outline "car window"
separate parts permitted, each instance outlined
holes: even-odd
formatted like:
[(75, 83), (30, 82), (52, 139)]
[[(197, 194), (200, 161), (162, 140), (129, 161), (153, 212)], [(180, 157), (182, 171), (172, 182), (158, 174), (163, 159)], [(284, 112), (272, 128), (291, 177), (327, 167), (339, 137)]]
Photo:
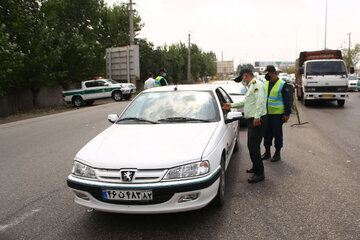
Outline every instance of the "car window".
[(96, 86), (104, 86), (105, 84), (105, 82), (103, 81), (96, 81)]
[(86, 82), (85, 85), (87, 88), (90, 88), (98, 86), (94, 83), (96, 82)]
[[(155, 92), (143, 93), (136, 98), (125, 111), (121, 116), (120, 119), (131, 118), (139, 118), (157, 122), (157, 121), (170, 118), (189, 118), (212, 121), (220, 121), (218, 106), (213, 95), (210, 91), (170, 91), (168, 92)], [(119, 123), (129, 123), (124, 120)]]
[(226, 91), (225, 91), (221, 88), (218, 89), (221, 94), (221, 96), (222, 94), (226, 103), (232, 103), (232, 99), (231, 98)]
[(357, 77), (353, 76), (349, 76), (349, 78), (347, 79), (352, 80), (357, 80)]

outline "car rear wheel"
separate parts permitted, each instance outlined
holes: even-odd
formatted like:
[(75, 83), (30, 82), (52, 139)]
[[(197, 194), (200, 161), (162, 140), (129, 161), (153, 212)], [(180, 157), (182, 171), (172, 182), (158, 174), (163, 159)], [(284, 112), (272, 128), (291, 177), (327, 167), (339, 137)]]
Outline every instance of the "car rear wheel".
[(79, 96), (75, 96), (72, 101), (75, 107), (81, 107), (84, 103), (83, 99)]
[(225, 186), (226, 188), (225, 181), (225, 171), (226, 173), (225, 166), (225, 158), (226, 157), (222, 156), (221, 161), (221, 166), (220, 173), (221, 171), (219, 178), (219, 185), (217, 194), (213, 201), (214, 205), (216, 206), (220, 206), (224, 205), (225, 201)]

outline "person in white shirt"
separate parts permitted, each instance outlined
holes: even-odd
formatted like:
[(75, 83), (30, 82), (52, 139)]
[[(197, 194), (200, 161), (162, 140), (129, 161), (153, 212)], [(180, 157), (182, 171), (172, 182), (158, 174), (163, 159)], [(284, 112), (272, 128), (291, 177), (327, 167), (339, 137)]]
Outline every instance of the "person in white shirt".
[(145, 90), (151, 88), (155, 87), (155, 79), (152, 77), (154, 77), (153, 73), (149, 72), (148, 77), (149, 78), (145, 81), (144, 86), (144, 88)]

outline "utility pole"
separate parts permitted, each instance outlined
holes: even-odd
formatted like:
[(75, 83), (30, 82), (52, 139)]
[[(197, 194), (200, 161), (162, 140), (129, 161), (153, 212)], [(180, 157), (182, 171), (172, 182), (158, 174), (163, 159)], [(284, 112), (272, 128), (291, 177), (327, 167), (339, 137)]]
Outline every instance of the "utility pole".
[(326, 0), (326, 8), (325, 23), (325, 42), (324, 46), (325, 44), (324, 49), (326, 49), (326, 44), (327, 30), (327, 9), (328, 3), (327, 5), (328, 1)]
[(190, 83), (191, 81), (191, 56), (190, 41), (190, 32), (188, 35), (188, 64), (187, 75), (187, 79)]
[(348, 51), (350, 55), (351, 45), (351, 33), (352, 32), (348, 33), (349, 37), (349, 44)]
[(129, 20), (130, 24), (130, 45), (134, 45), (135, 44), (134, 41), (134, 31), (133, 18), (134, 12), (133, 8), (133, 4), (136, 4), (131, 1), (133, 0), (129, 0), (129, 5), (130, 11), (129, 9), (130, 15), (130, 22)]

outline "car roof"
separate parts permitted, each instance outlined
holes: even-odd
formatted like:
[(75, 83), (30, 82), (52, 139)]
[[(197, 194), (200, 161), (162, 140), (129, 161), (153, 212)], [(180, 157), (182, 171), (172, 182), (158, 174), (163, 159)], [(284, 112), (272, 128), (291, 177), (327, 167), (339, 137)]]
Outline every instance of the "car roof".
[(180, 91), (216, 91), (214, 90), (220, 87), (220, 86), (212, 84), (186, 84), (182, 85), (173, 85), (158, 87), (151, 88), (144, 91), (145, 92), (149, 92), (170, 91), (174, 91), (175, 87), (177, 87), (177, 90)]

